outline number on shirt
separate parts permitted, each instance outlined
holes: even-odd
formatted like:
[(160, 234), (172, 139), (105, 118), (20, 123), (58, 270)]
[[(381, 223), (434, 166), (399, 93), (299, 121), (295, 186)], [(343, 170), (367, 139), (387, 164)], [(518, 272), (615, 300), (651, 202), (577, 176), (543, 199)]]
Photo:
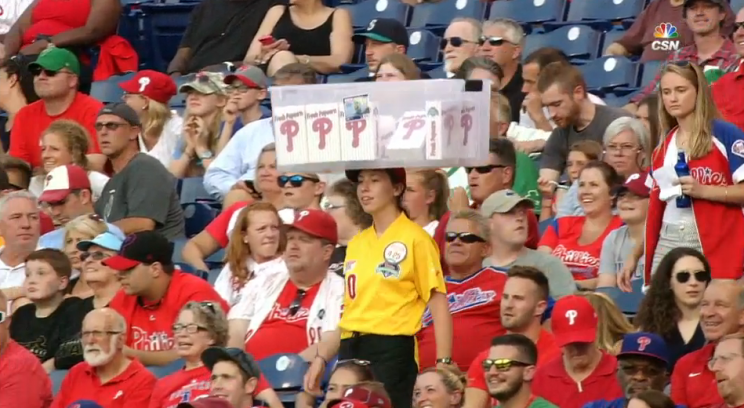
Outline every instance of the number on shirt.
[(356, 281), (357, 279), (355, 274), (349, 274), (347, 280), (347, 291), (351, 299), (355, 299), (356, 297)]
[(321, 327), (317, 327), (313, 328), (310, 328), (309, 333), (310, 341), (310, 345), (318, 343), (321, 339)]

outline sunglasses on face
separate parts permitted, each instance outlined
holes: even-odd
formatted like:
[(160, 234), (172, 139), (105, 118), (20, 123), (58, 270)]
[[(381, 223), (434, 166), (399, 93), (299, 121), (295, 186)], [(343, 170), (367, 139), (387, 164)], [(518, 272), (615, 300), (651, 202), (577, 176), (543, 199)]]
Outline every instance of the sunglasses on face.
[(485, 45), (486, 43), (490, 45), (491, 46), (495, 47), (503, 45), (506, 41), (506, 40), (501, 37), (490, 37), (482, 36), (479, 40), (479, 45)]
[(301, 187), (304, 181), (308, 180), (314, 182), (319, 182), (318, 178), (308, 176), (300, 175), (296, 175), (290, 176), (282, 175), (277, 178), (279, 187), (285, 187), (288, 181), (292, 187)]
[(458, 239), (462, 242), (468, 244), (479, 243), (477, 242), (483, 243), (487, 242), (483, 238), (477, 235), (467, 232), (455, 233), (457, 232), (447, 232), (445, 238), (447, 242), (451, 243)]
[(527, 367), (533, 364), (530, 364), (511, 359), (507, 359), (488, 359), (484, 360), (482, 364), (484, 371), (490, 371), (491, 367), (495, 367), (497, 371), (505, 372), (510, 370), (513, 367)]
[(466, 167), (466, 174), (470, 174), (473, 170), (480, 174), (485, 174), (489, 173), (495, 169), (504, 168), (508, 166), (500, 165), (485, 165), (487, 166), (470, 167)]
[(734, 31), (735, 31), (739, 29), (743, 29), (744, 31), (744, 21), (740, 22), (735, 22), (734, 25)]
[(80, 261), (84, 261), (89, 258), (94, 261), (100, 261), (109, 257), (110, 256), (100, 251), (96, 251), (94, 252), (82, 252), (80, 255)]
[(705, 283), (711, 280), (711, 277), (709, 273), (705, 271), (699, 271), (691, 272), (687, 271), (678, 272), (675, 276), (677, 282), (683, 284), (688, 282), (692, 275), (697, 282)]
[(29, 72), (35, 77), (41, 75), (42, 71), (47, 77), (53, 77), (57, 75), (59, 73), (64, 71), (56, 71), (42, 68), (39, 66), (34, 65), (33, 67), (29, 68)]
[(476, 42), (472, 41), (466, 40), (460, 37), (452, 37), (448, 38), (443, 38), (441, 44), (441, 48), (444, 49), (450, 43), (453, 47), (458, 48), (464, 45), (465, 44), (476, 44)]
[(95, 127), (96, 131), (100, 131), (106, 128), (106, 129), (111, 131), (115, 131), (119, 128), (127, 125), (126, 123), (110, 122), (101, 123), (99, 122), (100, 123), (95, 123), (94, 127)]
[(5, 321), (6, 317), (6, 313), (1, 311), (0, 312), (0, 323), (3, 323)]
[(289, 313), (292, 317), (296, 315), (300, 309), (303, 301), (306, 295), (306, 291), (304, 290), (298, 289), (295, 299), (291, 302), (289, 309)]

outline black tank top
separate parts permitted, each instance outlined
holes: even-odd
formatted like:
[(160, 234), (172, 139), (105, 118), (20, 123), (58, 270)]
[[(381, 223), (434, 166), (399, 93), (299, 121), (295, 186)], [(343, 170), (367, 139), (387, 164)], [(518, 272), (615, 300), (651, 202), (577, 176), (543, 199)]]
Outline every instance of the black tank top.
[(332, 25), (334, 10), (329, 16), (326, 21), (319, 26), (308, 30), (297, 27), (293, 21), (290, 12), (290, 7), (288, 6), (276, 24), (271, 35), (276, 39), (286, 39), (290, 46), (289, 50), (296, 55), (321, 56), (327, 56), (331, 54), (330, 37), (332, 30)]

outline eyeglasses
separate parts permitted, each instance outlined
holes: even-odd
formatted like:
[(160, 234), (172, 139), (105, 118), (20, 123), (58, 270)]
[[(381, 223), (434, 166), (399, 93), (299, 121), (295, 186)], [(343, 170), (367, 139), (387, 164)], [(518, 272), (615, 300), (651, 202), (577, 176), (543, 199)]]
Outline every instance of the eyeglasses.
[(185, 330), (189, 334), (194, 334), (200, 331), (208, 331), (207, 327), (195, 324), (196, 323), (186, 324), (177, 323), (172, 325), (172, 329), (173, 333), (177, 333), (181, 331), (181, 330)]
[(501, 359), (485, 359), (482, 364), (484, 371), (489, 371), (493, 366), (499, 371), (504, 372), (508, 371), (513, 367), (526, 367), (535, 364), (531, 364), (515, 360), (503, 358)]
[(477, 242), (483, 243), (487, 242), (483, 238), (477, 235), (467, 232), (455, 233), (457, 232), (447, 232), (445, 237), (445, 241), (450, 243), (454, 241), (459, 238), (461, 242), (468, 244), (479, 243)]
[(111, 131), (115, 131), (119, 128), (124, 126), (128, 126), (129, 125), (125, 123), (111, 122), (107, 122), (103, 123), (101, 122), (97, 122), (94, 126), (96, 131), (100, 131), (106, 128), (106, 129)]
[(478, 44), (474, 41), (466, 40), (460, 37), (453, 37), (449, 38), (443, 38), (441, 41), (441, 48), (444, 49), (450, 43), (453, 47), (458, 48), (465, 44)]
[(487, 43), (491, 46), (495, 47), (500, 46), (504, 44), (504, 42), (509, 42), (504, 39), (505, 38), (499, 37), (490, 37), (482, 36), (479, 40), (479, 45), (484, 45)]
[(504, 165), (485, 165), (487, 166), (469, 167), (465, 167), (466, 171), (466, 174), (470, 174), (473, 170), (480, 174), (485, 174), (489, 173), (495, 169), (504, 168), (508, 167)]
[(104, 253), (100, 251), (96, 251), (94, 252), (82, 252), (79, 256), (81, 261), (85, 261), (89, 258), (93, 261), (100, 261), (102, 260), (110, 257), (109, 255)]
[(716, 364), (720, 361), (722, 365), (726, 365), (732, 361), (736, 358), (742, 357), (742, 354), (728, 354), (724, 355), (714, 356), (709, 359), (707, 366), (709, 370), (713, 371)]
[(711, 280), (710, 272), (702, 271), (697, 271), (693, 272), (687, 271), (682, 271), (675, 274), (675, 278), (677, 282), (683, 284), (689, 281), (691, 276), (694, 276), (694, 279), (698, 282), (705, 283)]
[(292, 317), (296, 315), (299, 311), (302, 305), (302, 301), (303, 301), (306, 295), (306, 291), (298, 288), (297, 293), (295, 298), (291, 303), (289, 309), (289, 313)]
[(329, 211), (337, 209), (345, 208), (345, 205), (337, 205), (329, 203), (326, 203), (324, 207), (325, 211)]
[(669, 67), (667, 66), (673, 65), (682, 68), (686, 68), (691, 67), (691, 65), (690, 61), (686, 60), (678, 60), (676, 61), (670, 61), (665, 63), (664, 68)]
[(251, 88), (243, 84), (236, 80), (235, 82), (236, 82), (240, 83), (236, 85), (230, 85), (227, 89), (231, 92), (243, 93), (248, 92)]
[(620, 152), (623, 154), (629, 153), (639, 149), (639, 147), (634, 145), (608, 145), (606, 148), (606, 152)]
[(289, 182), (292, 187), (301, 187), (304, 181), (308, 180), (316, 183), (320, 181), (318, 178), (308, 176), (300, 175), (296, 175), (290, 176), (282, 175), (277, 178), (278, 186), (284, 188), (288, 182)]
[(81, 339), (85, 339), (87, 337), (91, 337), (94, 339), (98, 340), (102, 339), (107, 336), (111, 336), (123, 333), (120, 331), (99, 331), (95, 330), (93, 331), (82, 331), (81, 334)]

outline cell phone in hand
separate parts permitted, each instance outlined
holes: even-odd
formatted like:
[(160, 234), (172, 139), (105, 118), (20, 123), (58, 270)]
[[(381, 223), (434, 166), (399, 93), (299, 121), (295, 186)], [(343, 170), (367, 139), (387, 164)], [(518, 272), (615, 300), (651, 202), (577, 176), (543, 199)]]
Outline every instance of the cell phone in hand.
[(267, 46), (275, 42), (275, 40), (272, 35), (267, 35), (260, 38), (259, 41), (262, 45)]

